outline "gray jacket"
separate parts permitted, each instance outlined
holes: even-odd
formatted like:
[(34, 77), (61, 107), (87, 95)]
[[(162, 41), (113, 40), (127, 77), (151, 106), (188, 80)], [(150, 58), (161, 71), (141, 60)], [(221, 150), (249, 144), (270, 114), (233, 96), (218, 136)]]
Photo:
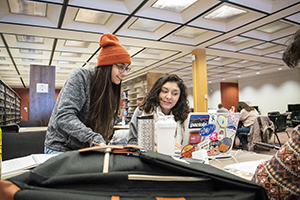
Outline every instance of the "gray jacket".
[(105, 143), (105, 141), (101, 135), (101, 134), (92, 131), (92, 129), (86, 126), (85, 123), (87, 119), (89, 114), (90, 100), (90, 79), (92, 71), (90, 68), (79, 68), (74, 71), (70, 76), (61, 90), (51, 115), (46, 134), (45, 146), (53, 150), (64, 152), (65, 151), (74, 150), (86, 147), (91, 146), (93, 141), (97, 143)]

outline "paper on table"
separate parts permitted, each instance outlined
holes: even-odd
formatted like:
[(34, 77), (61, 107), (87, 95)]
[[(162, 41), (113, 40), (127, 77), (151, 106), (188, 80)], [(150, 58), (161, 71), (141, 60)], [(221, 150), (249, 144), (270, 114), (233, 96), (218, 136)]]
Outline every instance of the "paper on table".
[(226, 170), (233, 170), (246, 172), (254, 174), (256, 169), (258, 165), (262, 163), (262, 162), (266, 160), (260, 159), (262, 160), (251, 161), (238, 163), (226, 165), (224, 168)]
[(53, 154), (33, 154), (28, 156), (27, 156), (4, 161), (2, 163), (2, 175), (8, 174), (13, 172), (17, 172), (17, 171), (29, 169), (35, 167), (44, 162), (50, 158), (57, 155)]

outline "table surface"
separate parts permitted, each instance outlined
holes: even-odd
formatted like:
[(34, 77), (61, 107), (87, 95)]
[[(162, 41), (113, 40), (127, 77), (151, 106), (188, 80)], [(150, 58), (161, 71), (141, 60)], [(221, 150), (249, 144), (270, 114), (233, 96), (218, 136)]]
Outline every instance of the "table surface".
[(43, 131), (47, 130), (47, 126), (43, 126), (41, 127), (20, 127), (19, 131), (20, 133), (27, 132), (32, 132)]
[(129, 129), (129, 124), (125, 125), (115, 125), (114, 128), (115, 130), (124, 129)]

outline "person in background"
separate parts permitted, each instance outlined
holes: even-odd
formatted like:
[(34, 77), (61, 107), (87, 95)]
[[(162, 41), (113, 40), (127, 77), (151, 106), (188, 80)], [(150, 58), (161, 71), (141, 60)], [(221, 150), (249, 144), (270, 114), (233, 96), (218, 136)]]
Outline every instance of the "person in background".
[(61, 90), (51, 115), (46, 134), (45, 145), (45, 153), (50, 154), (56, 154), (72, 150), (75, 150), (91, 146), (95, 144), (106, 144), (111, 140), (113, 133), (113, 126), (117, 116), (120, 102), (121, 84), (122, 80), (130, 69), (131, 57), (127, 51), (120, 43), (117, 37), (111, 34), (103, 34), (100, 40), (101, 51), (100, 51), (96, 68), (78, 68), (72, 73)]
[[(292, 136), (276, 153), (271, 159), (262, 163), (258, 166), (254, 175), (251, 180), (263, 186), (266, 190), (270, 199), (283, 200), (295, 200), (300, 198), (300, 156), (300, 124), (292, 130)], [(300, 28), (294, 35), (291, 39), (292, 42), (288, 45), (283, 55), (283, 60), (290, 68), (294, 68), (299, 64), (300, 56)]]
[(245, 135), (240, 134), (243, 133), (249, 133), (252, 125), (259, 114), (255, 108), (250, 106), (244, 102), (238, 102), (237, 107), (236, 105), (237, 110), (240, 114), (239, 115), (239, 124), (243, 124), (241, 125), (239, 125), (239, 127), (236, 132), (236, 136), (238, 137), (241, 142), (243, 146), (243, 148), (248, 149), (247, 146), (248, 143), (247, 138)]
[(219, 102), (218, 107), (217, 113), (228, 113), (229, 112), (228, 109), (224, 108), (222, 103), (220, 103)]
[(229, 111), (229, 113), (235, 113), (235, 107), (233, 105)]
[(166, 75), (158, 79), (155, 83), (152, 88), (147, 94), (143, 100), (141, 104), (135, 111), (132, 117), (130, 125), (129, 132), (128, 144), (137, 144), (137, 139), (138, 135), (137, 130), (137, 117), (147, 115), (153, 114), (155, 123), (158, 119), (158, 113), (162, 113), (165, 115), (173, 115), (177, 125), (175, 137), (176, 137), (176, 145), (177, 149), (181, 149), (182, 142), (183, 138), (184, 128), (185, 130), (184, 123), (189, 113), (189, 106), (188, 104), (186, 87), (183, 82), (183, 80), (176, 75), (170, 74), (171, 75)]

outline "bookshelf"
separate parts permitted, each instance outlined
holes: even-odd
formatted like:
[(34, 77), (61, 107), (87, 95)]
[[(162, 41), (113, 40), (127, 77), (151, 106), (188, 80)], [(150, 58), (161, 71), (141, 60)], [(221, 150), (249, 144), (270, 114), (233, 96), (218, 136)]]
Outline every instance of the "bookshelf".
[(6, 125), (12, 123), (19, 123), (21, 120), (21, 109), (20, 103), (21, 105), (21, 99), (19, 95), (12, 89), (0, 79), (0, 125)]

